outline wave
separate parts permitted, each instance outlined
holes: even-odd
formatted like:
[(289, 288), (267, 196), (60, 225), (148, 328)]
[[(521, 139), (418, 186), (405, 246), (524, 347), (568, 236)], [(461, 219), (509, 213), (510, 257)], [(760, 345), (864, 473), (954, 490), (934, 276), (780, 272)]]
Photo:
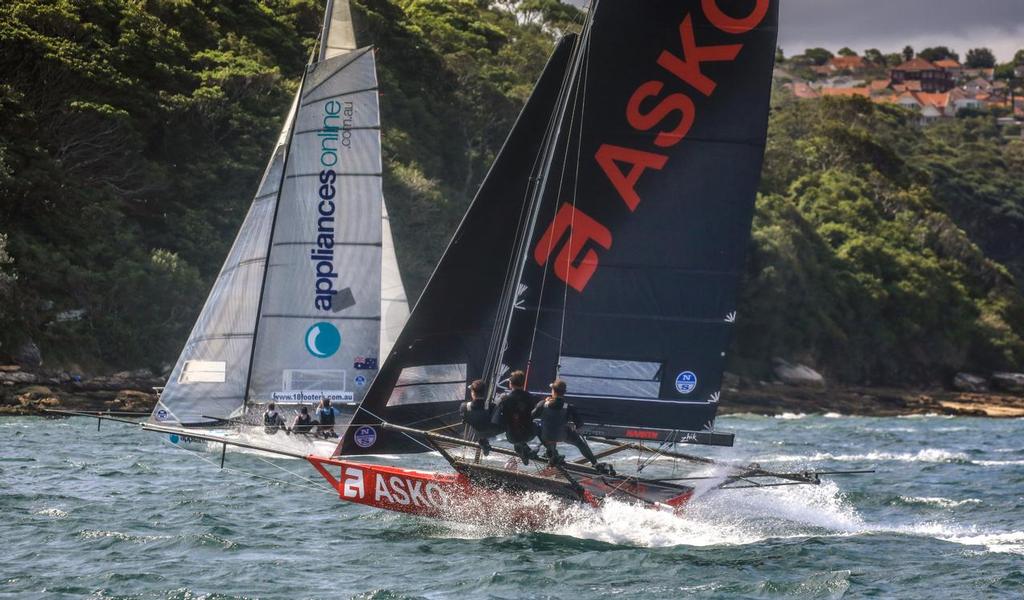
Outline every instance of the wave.
[(967, 505), (980, 504), (982, 500), (971, 498), (961, 500), (957, 500), (940, 497), (917, 497), (899, 496), (900, 500), (908, 504), (917, 504), (935, 506), (943, 508), (953, 508)]
[(957, 462), (966, 463), (971, 461), (967, 455), (963, 453), (934, 448), (927, 448), (914, 453), (897, 453), (873, 451), (861, 454), (849, 454), (817, 453), (810, 455), (773, 455), (758, 457), (757, 460), (763, 463), (778, 462), (811, 462), (824, 461), (857, 462), (871, 461), (882, 462), (890, 461), (901, 462), (919, 462), (942, 463)]
[(805, 413), (797, 413), (783, 412), (785, 413), (774, 415), (774, 419), (787, 420), (797, 420), (806, 418), (808, 415)]

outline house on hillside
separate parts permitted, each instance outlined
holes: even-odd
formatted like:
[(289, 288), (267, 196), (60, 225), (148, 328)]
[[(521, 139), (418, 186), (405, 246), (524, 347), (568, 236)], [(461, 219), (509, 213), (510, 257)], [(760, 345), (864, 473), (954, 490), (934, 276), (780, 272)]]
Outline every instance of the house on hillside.
[(926, 124), (942, 118), (955, 116), (956, 110), (955, 103), (951, 104), (950, 98), (951, 93), (941, 93), (913, 92), (908, 91), (902, 93), (894, 99), (888, 100), (902, 107), (917, 111), (921, 116), (921, 123)]
[(846, 70), (852, 72), (862, 71), (867, 65), (866, 61), (860, 56), (833, 56), (826, 64), (835, 72)]
[(939, 93), (948, 91), (955, 86), (954, 78), (951, 73), (920, 57), (916, 57), (892, 69), (889, 74), (893, 84), (902, 84), (912, 81), (919, 81), (923, 93)]
[(977, 94), (984, 93), (988, 94), (992, 92), (993, 88), (993, 84), (985, 79), (978, 77), (980, 78), (975, 78), (965, 83), (963, 88), (967, 93), (975, 95)]
[(983, 103), (974, 95), (970, 94), (960, 88), (955, 88), (949, 92), (946, 112), (948, 116), (956, 116), (960, 111), (965, 109), (978, 110), (983, 108)]
[(962, 65), (957, 61), (950, 58), (935, 61), (933, 64), (938, 67), (951, 74), (951, 75), (955, 81), (960, 78), (962, 71)]
[(866, 87), (845, 87), (841, 88), (833, 87), (824, 87), (820, 89), (821, 96), (842, 96), (849, 97), (858, 96), (868, 98), (870, 97), (870, 89)]
[(981, 78), (990, 82), (994, 80), (994, 75), (995, 71), (994, 68), (963, 68), (961, 72), (961, 77), (968, 79)]

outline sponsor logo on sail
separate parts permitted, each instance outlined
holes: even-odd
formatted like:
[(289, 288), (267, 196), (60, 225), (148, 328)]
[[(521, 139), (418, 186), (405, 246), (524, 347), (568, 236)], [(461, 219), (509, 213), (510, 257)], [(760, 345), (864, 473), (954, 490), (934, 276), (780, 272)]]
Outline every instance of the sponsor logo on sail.
[(168, 414), (167, 410), (163, 409), (159, 409), (156, 413), (156, 419), (159, 421), (163, 421), (167, 420), (168, 416)]
[[(686, 139), (695, 123), (699, 122), (703, 106), (698, 104), (703, 98), (711, 98), (717, 86), (715, 78), (723, 71), (707, 69), (705, 63), (729, 63), (736, 59), (747, 41), (740, 37), (756, 28), (765, 19), (771, 4), (771, 0), (755, 0), (745, 14), (738, 16), (725, 13), (714, 0), (704, 0), (699, 3), (703, 18), (694, 6), (693, 13), (685, 12), (678, 26), (678, 35), (667, 44), (654, 60), (658, 67), (659, 79), (644, 81), (635, 88), (624, 108), (625, 120), (632, 130), (654, 135), (627, 135), (628, 145), (609, 142), (600, 144), (593, 157), (624, 209), (631, 213), (637, 211), (642, 202), (642, 182), (649, 173), (661, 171), (671, 159), (668, 150)], [(601, 222), (576, 207), (575, 203), (563, 203), (534, 248), (533, 259), (542, 267), (551, 263), (555, 276), (581, 294), (599, 268), (601, 253), (611, 251), (614, 233)], [(708, 21), (713, 28), (735, 38), (738, 43), (719, 45), (708, 44), (706, 39), (712, 28), (703, 25), (702, 20)], [(635, 147), (638, 140), (650, 140), (651, 144), (641, 148)], [(566, 240), (555, 258), (551, 260), (562, 241)], [(609, 131), (619, 130), (610, 126)]]
[(374, 445), (377, 439), (377, 433), (373, 427), (365, 426), (356, 430), (353, 437), (355, 444), (362, 448), (368, 448)]
[(683, 371), (677, 375), (675, 383), (676, 390), (681, 394), (689, 394), (697, 387), (697, 377), (693, 371)]
[(313, 303), (316, 310), (327, 312), (335, 310), (335, 297), (339, 292), (336, 283), (339, 276), (335, 266), (336, 198), (337, 191), (335, 185), (338, 176), (334, 168), (338, 163), (338, 154), (339, 144), (344, 145), (341, 132), (351, 124), (354, 109), (352, 103), (330, 100), (324, 104), (322, 126), (316, 137), (320, 140), (320, 163), (322, 168), (318, 176), (319, 185), (317, 195), (313, 200), (316, 204), (314, 227), (316, 246), (310, 250), (310, 259), (313, 265), (314, 275)]
[(336, 353), (340, 348), (342, 341), (341, 334), (337, 328), (332, 324), (328, 322), (319, 322), (310, 327), (307, 331), (305, 337), (306, 350), (315, 357), (320, 358), (328, 358)]
[(356, 386), (361, 387), (365, 386), (365, 385), (367, 381), (365, 376), (361, 375), (357, 375), (354, 379)]

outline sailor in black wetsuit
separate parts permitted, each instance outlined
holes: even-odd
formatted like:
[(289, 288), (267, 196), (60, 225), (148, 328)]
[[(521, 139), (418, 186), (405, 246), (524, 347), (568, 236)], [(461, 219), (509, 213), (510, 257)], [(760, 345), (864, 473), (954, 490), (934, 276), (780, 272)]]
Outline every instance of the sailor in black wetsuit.
[(318, 423), (317, 424), (317, 432), (321, 437), (328, 438), (334, 438), (338, 437), (334, 429), (335, 421), (335, 409), (331, 406), (331, 402), (328, 398), (323, 397), (317, 412)]
[(310, 416), (307, 406), (302, 406), (299, 413), (295, 417), (292, 424), (291, 429), (293, 433), (302, 434), (310, 434), (314, 426), (314, 422)]
[(524, 465), (528, 465), (531, 450), (528, 444), (535, 437), (536, 432), (531, 413), (534, 403), (529, 393), (524, 389), (526, 381), (525, 372), (516, 370), (510, 375), (509, 382), (512, 390), (501, 397), (493, 418), (493, 423), (500, 426), (505, 432), (507, 440), (513, 444), (515, 450), (522, 460)]
[(475, 380), (469, 387), (472, 401), (460, 404), (460, 414), (463, 422), (472, 430), (484, 455), (488, 455), (491, 449), (489, 439), (503, 432), (503, 429), (492, 422), (492, 410), (486, 406), (486, 386), (482, 380)]
[(563, 461), (557, 450), (557, 443), (567, 442), (575, 446), (586, 459), (597, 469), (602, 472), (611, 472), (610, 465), (598, 462), (586, 441), (577, 431), (583, 422), (575, 407), (564, 400), (567, 387), (565, 382), (559, 379), (550, 384), (551, 396), (538, 403), (532, 413), (533, 417), (540, 419), (540, 439), (547, 451), (549, 464), (553, 466)]
[(265, 428), (265, 433), (271, 435), (276, 434), (279, 430), (283, 430), (287, 433), (288, 432), (284, 418), (276, 409), (275, 403), (272, 402), (268, 404), (267, 409), (263, 415), (263, 421)]

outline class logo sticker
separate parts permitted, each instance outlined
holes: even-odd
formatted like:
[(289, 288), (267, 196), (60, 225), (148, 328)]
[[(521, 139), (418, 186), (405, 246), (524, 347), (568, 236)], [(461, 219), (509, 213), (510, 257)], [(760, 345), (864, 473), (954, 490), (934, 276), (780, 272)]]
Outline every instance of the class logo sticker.
[(679, 373), (675, 381), (675, 389), (681, 394), (689, 394), (697, 387), (697, 377), (693, 371), (684, 371)]
[(159, 409), (156, 413), (156, 419), (159, 421), (163, 421), (167, 420), (168, 416), (168, 414), (167, 410), (163, 409)]
[(362, 375), (359, 375), (354, 378), (355, 385), (359, 387), (361, 387), (365, 386), (366, 382), (366, 377)]
[(341, 335), (337, 328), (332, 324), (327, 322), (319, 322), (310, 327), (307, 331), (305, 337), (306, 350), (313, 356), (319, 358), (327, 358), (334, 355), (339, 349), (342, 342)]
[(373, 427), (365, 426), (356, 430), (353, 437), (355, 444), (362, 448), (368, 448), (374, 445), (377, 439), (377, 435), (375, 430)]

